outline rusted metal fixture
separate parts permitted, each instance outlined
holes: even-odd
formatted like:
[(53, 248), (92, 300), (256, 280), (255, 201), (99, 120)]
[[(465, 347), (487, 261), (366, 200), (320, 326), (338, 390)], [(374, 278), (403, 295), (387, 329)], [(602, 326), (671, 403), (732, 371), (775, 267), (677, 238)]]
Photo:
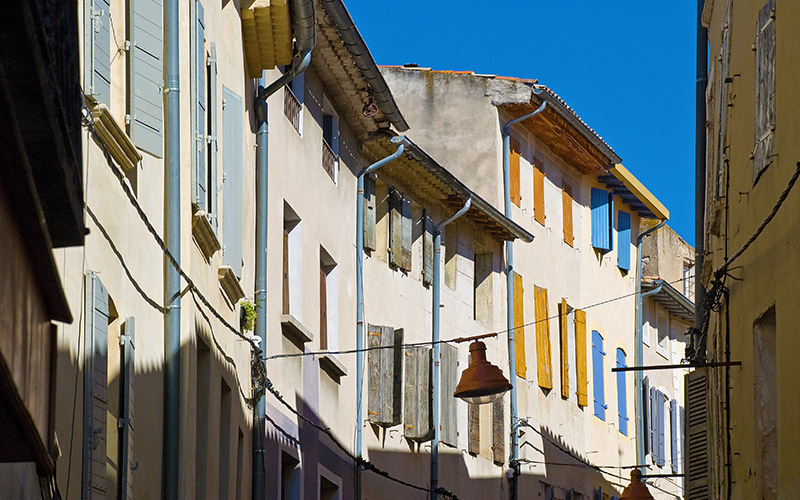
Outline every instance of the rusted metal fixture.
[(623, 491), (620, 500), (654, 500), (654, 498), (649, 491), (646, 485), (642, 481), (642, 472), (638, 469), (631, 469), (631, 482)]
[(500, 368), (488, 362), (486, 355), (486, 345), (480, 341), (475, 341), (470, 344), (470, 357), (469, 366), (465, 369), (453, 395), (471, 404), (484, 404), (492, 402), (500, 398), (503, 394), (511, 389), (511, 384), (504, 376)]

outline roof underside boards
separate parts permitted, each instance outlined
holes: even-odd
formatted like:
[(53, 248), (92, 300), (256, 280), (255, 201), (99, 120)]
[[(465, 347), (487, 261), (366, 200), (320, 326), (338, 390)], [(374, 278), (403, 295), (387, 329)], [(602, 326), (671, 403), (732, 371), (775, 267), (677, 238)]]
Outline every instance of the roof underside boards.
[(642, 291), (646, 292), (655, 289), (659, 286), (663, 287), (659, 292), (649, 297), (660, 305), (670, 313), (679, 318), (687, 322), (692, 322), (694, 319), (694, 304), (682, 294), (668, 283), (660, 279), (644, 278), (642, 281)]
[(634, 176), (623, 165), (619, 164), (609, 169), (609, 175), (605, 175), (598, 178), (600, 182), (604, 183), (618, 195), (643, 218), (652, 218), (664, 220), (669, 219), (669, 212), (663, 204)]
[[(439, 204), (453, 209), (454, 212), (463, 207), (468, 198), (472, 199), (471, 207), (465, 216), (494, 238), (503, 241), (510, 241), (518, 238), (526, 242), (533, 241), (533, 235), (506, 217), (494, 207), (468, 188), (452, 174), (439, 164), (418, 146), (405, 138), (405, 151), (401, 157), (387, 164), (379, 171), (403, 183), (410, 189), (419, 202)], [(396, 151), (397, 145), (389, 141), (386, 135), (377, 135), (364, 142), (363, 147), (367, 157), (378, 159), (388, 156)]]
[(246, 60), (246, 64), (250, 77), (259, 78), (263, 69), (272, 69), (277, 65), (286, 65), (291, 63), (292, 51), (292, 34), (290, 25), (288, 4), (286, 0), (257, 0), (246, 8), (242, 8), (241, 15), (242, 29)]

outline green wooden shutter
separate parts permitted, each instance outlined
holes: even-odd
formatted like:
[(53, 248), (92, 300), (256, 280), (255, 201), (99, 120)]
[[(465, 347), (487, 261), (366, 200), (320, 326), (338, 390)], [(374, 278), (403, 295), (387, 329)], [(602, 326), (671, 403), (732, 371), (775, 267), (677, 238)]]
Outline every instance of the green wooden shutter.
[(391, 189), (389, 195), (390, 214), (389, 223), (389, 250), (390, 264), (397, 267), (402, 268), (403, 260), (402, 250), (403, 244), (402, 232), (403, 220), (403, 210), (402, 212), (403, 199), (402, 195), (395, 189)]
[(123, 333), (120, 337), (120, 389), (119, 400), (120, 404), (118, 442), (118, 464), (117, 498), (121, 500), (133, 499), (132, 473), (135, 462), (133, 458), (134, 405), (135, 347), (135, 320), (132, 316), (125, 320), (123, 327)]
[(374, 325), (368, 325), (368, 339), (367, 346), (374, 349), (368, 352), (368, 420), (376, 424), (384, 426), (391, 426), (399, 424), (401, 420), (402, 347), (403, 329)]
[(431, 409), (432, 400), (431, 393), (431, 362), (432, 350), (424, 346), (416, 346), (405, 349), (405, 368), (403, 419), (403, 434), (405, 438), (420, 442), (429, 441), (433, 436), (433, 431)]
[(242, 98), (226, 87), (223, 87), (223, 111), (222, 115), (223, 125), (223, 223), (222, 227), (223, 257), (223, 263), (231, 267), (238, 279), (242, 274), (242, 199), (243, 195), (242, 176), (242, 154), (243, 144), (242, 127), (243, 111)]
[(433, 267), (434, 263), (433, 232), (434, 230), (432, 220), (427, 210), (423, 210), (422, 225), (423, 223), (423, 284), (427, 286), (433, 283)]
[(376, 206), (375, 179), (367, 175), (364, 180), (364, 212), (363, 216), (364, 222), (364, 232), (363, 236), (364, 244), (364, 248), (372, 251), (376, 250)]
[(492, 407), (492, 450), (493, 462), (496, 464), (503, 464), (505, 461), (505, 428), (504, 405), (504, 400), (501, 398), (493, 402)]
[(686, 398), (685, 409), (685, 423), (686, 429), (684, 446), (685, 494), (686, 500), (709, 500), (711, 496), (711, 458), (710, 454), (711, 438), (709, 423), (710, 402), (709, 397), (709, 368), (699, 368), (685, 375)]
[(453, 396), (457, 384), (458, 372), (458, 350), (455, 346), (442, 343), (440, 346), (441, 361), (440, 368), (441, 391), (440, 396), (441, 401), (440, 406), (439, 424), (440, 428), (440, 442), (457, 447), (457, 399)]
[(195, 103), (195, 115), (193, 136), (194, 152), (194, 201), (199, 209), (205, 211), (207, 207), (206, 158), (206, 96), (206, 74), (204, 10), (201, 2), (195, 0), (195, 29), (196, 37), (194, 51), (194, 73), (195, 89), (194, 93)]
[(218, 132), (217, 128), (219, 104), (217, 94), (217, 71), (216, 48), (214, 43), (210, 43), (210, 55), (207, 61), (208, 73), (208, 102), (209, 124), (209, 132), (207, 144), (209, 164), (208, 195), (209, 204), (207, 212), (215, 233), (218, 229), (218, 220), (217, 173)]
[(163, 107), (162, 88), (164, 84), (163, 71), (163, 48), (162, 5), (159, 0), (129, 0), (129, 30), (131, 45), (129, 60), (128, 94), (129, 98), (129, 132), (132, 140), (137, 147), (159, 158), (163, 155)]
[(90, 0), (85, 2), (85, 61), (85, 89), (96, 101), (110, 105), (110, 79), (111, 43), (110, 10), (110, 0)]

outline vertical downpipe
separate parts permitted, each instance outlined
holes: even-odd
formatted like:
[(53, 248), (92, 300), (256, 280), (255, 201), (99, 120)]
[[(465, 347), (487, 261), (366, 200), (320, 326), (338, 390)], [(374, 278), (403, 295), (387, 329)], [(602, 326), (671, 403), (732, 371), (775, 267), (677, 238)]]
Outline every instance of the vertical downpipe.
[[(180, 132), (179, 15), (180, 2), (176, 0), (164, 0), (164, 7), (165, 77), (164, 96), (165, 124), (165, 242), (167, 249), (180, 265), (181, 244), (180, 237), (181, 194), (180, 189)], [(180, 457), (180, 349), (181, 344), (180, 275), (175, 267), (165, 256), (164, 269), (165, 278), (164, 291), (164, 301), (166, 306), (164, 342), (165, 370), (163, 442), (163, 497), (169, 499), (179, 499)]]
[(701, 281), (701, 277), (704, 260), (704, 235), (705, 213), (706, 177), (705, 159), (706, 151), (706, 108), (705, 93), (707, 85), (708, 61), (708, 48), (707, 29), (702, 26), (702, 15), (704, 7), (704, 0), (698, 0), (697, 4), (696, 67), (695, 167), (695, 306), (694, 331), (695, 337), (692, 341), (696, 358), (700, 360), (705, 360), (706, 352), (705, 345), (699, 345), (699, 335), (703, 327), (705, 312), (705, 289)]

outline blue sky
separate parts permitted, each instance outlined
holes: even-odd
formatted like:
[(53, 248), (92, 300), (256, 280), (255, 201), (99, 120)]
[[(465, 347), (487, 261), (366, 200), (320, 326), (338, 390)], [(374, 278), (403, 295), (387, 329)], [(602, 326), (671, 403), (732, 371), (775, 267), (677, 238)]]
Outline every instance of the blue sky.
[(445, 70), (470, 70), (481, 73), (537, 79), (560, 95), (622, 157), (623, 163), (670, 209), (670, 225), (691, 245), (694, 239), (694, 58), (696, 2), (692, 1), (659, 2), (578, 0), (572, 1), (505, 0), (492, 2), (434, 0), (393, 2), (369, 0), (346, 0), (346, 5), (378, 64), (413, 64)]

